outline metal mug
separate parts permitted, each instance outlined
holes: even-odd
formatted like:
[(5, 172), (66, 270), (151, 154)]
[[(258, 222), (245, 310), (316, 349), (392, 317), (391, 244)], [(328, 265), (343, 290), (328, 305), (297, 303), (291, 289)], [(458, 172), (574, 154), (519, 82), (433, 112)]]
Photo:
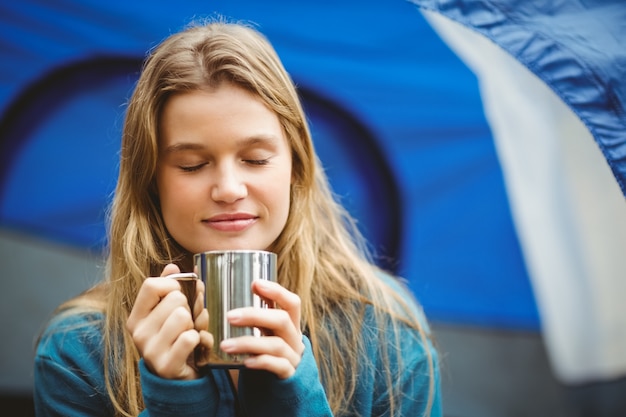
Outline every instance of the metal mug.
[(235, 308), (250, 307), (268, 308), (267, 303), (251, 291), (251, 285), (254, 280), (262, 279), (276, 282), (276, 254), (268, 251), (248, 250), (230, 250), (226, 251), (212, 251), (195, 254), (194, 259), (195, 270), (198, 276), (205, 283), (205, 305), (209, 313), (209, 326), (208, 331), (213, 335), (214, 341), (213, 348), (199, 358), (196, 354), (196, 365), (200, 367), (208, 366), (213, 367), (238, 368), (242, 366), (243, 360), (249, 355), (229, 354), (220, 350), (220, 341), (230, 338), (249, 335), (262, 336), (259, 328), (231, 326), (226, 317), (227, 312)]

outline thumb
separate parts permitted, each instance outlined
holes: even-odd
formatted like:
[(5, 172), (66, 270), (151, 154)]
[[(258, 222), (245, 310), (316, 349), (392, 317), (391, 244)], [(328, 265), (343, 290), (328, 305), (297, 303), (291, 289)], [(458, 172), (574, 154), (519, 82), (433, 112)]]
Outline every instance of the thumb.
[(166, 265), (163, 270), (160, 276), (163, 277), (171, 274), (180, 273), (180, 269), (177, 265), (173, 264), (169, 263), (171, 264)]

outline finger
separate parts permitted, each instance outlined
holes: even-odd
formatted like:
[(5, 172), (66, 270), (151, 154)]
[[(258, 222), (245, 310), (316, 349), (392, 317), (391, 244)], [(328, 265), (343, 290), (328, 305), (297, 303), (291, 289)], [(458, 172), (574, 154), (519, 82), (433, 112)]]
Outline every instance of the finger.
[[(178, 309), (185, 313), (191, 322), (191, 314), (188, 307), (186, 297), (179, 291), (174, 290), (167, 294), (158, 305), (151, 310), (149, 314), (139, 319), (135, 322), (131, 322), (131, 317), (127, 323), (128, 329), (139, 351), (142, 352), (145, 346), (151, 339), (155, 337), (161, 332), (162, 328), (170, 316)], [(162, 280), (160, 277), (156, 279)]]
[(304, 345), (302, 341), (302, 335), (299, 329), (295, 327), (287, 311), (275, 309), (262, 309), (251, 307), (233, 309), (227, 313), (227, 318), (230, 324), (242, 327), (255, 327), (265, 329), (271, 334), (283, 339), (294, 351), (300, 354), (304, 351)]
[(127, 326), (130, 330), (135, 327), (139, 321), (146, 317), (160, 302), (166, 296), (173, 291), (180, 290), (180, 285), (174, 280), (167, 280), (159, 278), (146, 278), (141, 286), (130, 314), (127, 322)]
[[(144, 356), (144, 359), (151, 370), (161, 377), (171, 379), (194, 379), (197, 375), (195, 369), (189, 365), (188, 361), (195, 347), (200, 341), (200, 336), (198, 332), (194, 330), (188, 330), (178, 335), (178, 336), (166, 351), (161, 351), (162, 347), (156, 348), (155, 352), (150, 351), (151, 355)], [(153, 356), (152, 353), (158, 353)]]
[(220, 348), (224, 351), (233, 354), (249, 354), (250, 356), (244, 360), (244, 365), (248, 368), (252, 369), (263, 370), (274, 373), (280, 379), (286, 379), (293, 375), (301, 360), (301, 356), (294, 352), (280, 337), (265, 337), (261, 338), (249, 336), (244, 336), (225, 340), (220, 344)]
[(165, 276), (177, 273), (180, 273), (180, 270), (178, 266), (174, 264), (167, 264), (164, 268), (160, 276), (162, 277), (166, 277)]
[(273, 373), (280, 379), (285, 379), (289, 378), (295, 374), (296, 370), (289, 362), (286, 358), (272, 356), (270, 355), (257, 355), (259, 356), (254, 356), (244, 359), (244, 364), (246, 368), (260, 370), (264, 370)]
[(205, 303), (204, 302), (204, 295), (205, 287), (203, 282), (199, 278), (196, 282), (196, 298), (194, 302), (194, 307), (193, 311), (194, 313), (194, 317), (198, 317), (202, 312), (205, 308), (204, 307)]
[(199, 330), (200, 340), (200, 346), (207, 349), (211, 350), (214, 344), (214, 339), (212, 334), (207, 331), (203, 330), (201, 330), (200, 332)]
[(252, 336), (243, 336), (224, 340), (220, 344), (220, 349), (229, 354), (247, 354), (256, 356), (261, 355), (267, 355), (279, 358), (285, 358), (294, 369), (298, 366), (301, 360), (301, 355), (292, 349), (282, 338), (274, 336), (260, 338)]
[(209, 320), (209, 314), (207, 309), (203, 309), (196, 317), (194, 321), (194, 327), (199, 331), (204, 330), (208, 330)]
[[(130, 323), (134, 323), (139, 318), (146, 316), (159, 302), (167, 293), (176, 289), (180, 289), (180, 285), (175, 285), (159, 280), (154, 277), (149, 277), (144, 280), (135, 300), (129, 319)], [(180, 272), (179, 268), (174, 264), (167, 264), (164, 268), (161, 274), (161, 277), (174, 273)]]
[(195, 349), (194, 353), (195, 357), (195, 363), (197, 367), (201, 367), (210, 364), (211, 353), (214, 343), (214, 339), (212, 334), (204, 330), (199, 331), (200, 339), (200, 343)]
[[(143, 357), (157, 369), (162, 371), (165, 364), (174, 353), (173, 349), (176, 344), (182, 345), (178, 340), (183, 334), (193, 329), (193, 325), (190, 312), (182, 306), (180, 306), (172, 311), (166, 318), (159, 329), (147, 337), (145, 345), (140, 351)], [(185, 358), (190, 354), (195, 344), (189, 347)], [(183, 342), (190, 337), (185, 335)], [(141, 335), (136, 337), (141, 340)], [(182, 343), (183, 348), (186, 345)]]
[(271, 281), (263, 280), (255, 280), (252, 284), (252, 290), (260, 297), (274, 301), (278, 307), (288, 312), (292, 322), (297, 329), (300, 329), (301, 311), (301, 301), (299, 296), (283, 287), (279, 284)]
[(168, 346), (174, 344), (179, 335), (185, 331), (194, 329), (194, 325), (190, 311), (183, 306), (179, 306), (170, 312), (164, 321), (162, 326), (159, 330), (156, 342), (164, 346)]

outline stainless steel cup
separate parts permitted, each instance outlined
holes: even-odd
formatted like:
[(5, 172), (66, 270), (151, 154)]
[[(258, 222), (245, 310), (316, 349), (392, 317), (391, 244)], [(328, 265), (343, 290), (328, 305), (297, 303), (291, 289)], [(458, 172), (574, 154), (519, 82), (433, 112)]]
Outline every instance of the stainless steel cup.
[(254, 280), (260, 279), (276, 281), (276, 254), (266, 251), (244, 250), (234, 250), (230, 251), (211, 251), (193, 255), (196, 273), (205, 285), (205, 304), (209, 313), (209, 332), (213, 334), (214, 342), (213, 349), (201, 360), (195, 359), (198, 366), (224, 367), (233, 368), (240, 367), (246, 355), (233, 355), (222, 351), (219, 347), (222, 340), (247, 335), (261, 336), (261, 331), (256, 328), (231, 326), (226, 318), (227, 312), (235, 308), (248, 307), (255, 307), (268, 308), (267, 303), (252, 292), (251, 285)]

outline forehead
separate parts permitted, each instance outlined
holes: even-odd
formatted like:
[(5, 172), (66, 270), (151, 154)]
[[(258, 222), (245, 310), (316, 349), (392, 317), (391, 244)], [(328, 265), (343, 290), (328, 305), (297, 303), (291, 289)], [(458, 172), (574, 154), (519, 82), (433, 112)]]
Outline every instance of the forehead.
[(263, 102), (261, 98), (240, 87), (227, 83), (222, 83), (217, 88), (209, 90), (197, 90), (176, 94), (170, 97), (164, 105), (159, 123), (159, 142), (166, 147), (182, 140), (187, 142), (203, 138), (222, 139), (227, 138), (241, 145), (257, 145), (282, 139), (287, 144), (287, 138), (278, 115)]

